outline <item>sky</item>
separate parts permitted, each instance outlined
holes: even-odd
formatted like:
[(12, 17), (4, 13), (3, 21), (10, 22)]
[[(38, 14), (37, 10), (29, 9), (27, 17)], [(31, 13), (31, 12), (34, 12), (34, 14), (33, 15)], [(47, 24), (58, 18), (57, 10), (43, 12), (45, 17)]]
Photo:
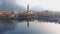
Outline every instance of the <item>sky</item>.
[[(51, 10), (56, 11), (60, 11), (60, 0), (13, 0), (15, 1), (17, 5), (21, 5), (25, 7), (27, 7), (27, 4), (29, 4), (30, 8), (36, 7), (43, 8), (46, 10)], [(2, 4), (2, 0), (0, 0), (0, 6)], [(6, 0), (8, 1), (10, 1), (10, 0)], [(5, 0), (3, 0), (5, 1), (7, 1)]]
[(22, 5), (26, 7), (28, 3), (30, 6), (30, 8), (34, 7), (34, 6), (43, 8), (47, 10), (49, 10), (60, 11), (60, 0), (16, 0), (16, 2), (18, 5)]

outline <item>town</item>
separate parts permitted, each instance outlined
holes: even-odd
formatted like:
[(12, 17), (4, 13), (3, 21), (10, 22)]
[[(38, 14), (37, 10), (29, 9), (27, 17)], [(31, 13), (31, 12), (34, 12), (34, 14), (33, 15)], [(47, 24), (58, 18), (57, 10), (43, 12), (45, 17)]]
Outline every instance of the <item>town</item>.
[(29, 20), (34, 19), (46, 21), (49, 21), (60, 22), (60, 12), (58, 12), (48, 11), (48, 10), (36, 12), (29, 10), (29, 5), (27, 5), (27, 11), (24, 12), (18, 11), (13, 10), (15, 11), (0, 11), (0, 19), (6, 20), (7, 19), (31, 19)]

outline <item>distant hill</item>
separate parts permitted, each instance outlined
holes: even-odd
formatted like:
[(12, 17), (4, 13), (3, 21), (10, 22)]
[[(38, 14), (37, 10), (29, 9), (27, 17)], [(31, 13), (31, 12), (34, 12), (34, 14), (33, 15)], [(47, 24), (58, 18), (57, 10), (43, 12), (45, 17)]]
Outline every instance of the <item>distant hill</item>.
[(6, 1), (3, 0), (2, 3), (1, 5), (0, 3), (0, 10), (7, 11), (17, 10), (18, 11), (25, 11), (26, 9), (22, 6), (18, 6), (18, 5), (14, 3), (10, 3), (6, 0)]

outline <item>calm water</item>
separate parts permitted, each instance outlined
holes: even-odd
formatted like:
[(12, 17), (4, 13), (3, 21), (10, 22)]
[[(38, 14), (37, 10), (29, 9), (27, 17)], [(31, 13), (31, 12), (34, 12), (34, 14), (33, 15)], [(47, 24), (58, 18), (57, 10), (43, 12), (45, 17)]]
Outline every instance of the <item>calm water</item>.
[(44, 21), (39, 22), (38, 20), (30, 21), (25, 21), (21, 20), (23, 21), (19, 20), (5, 20), (7, 21), (3, 20), (0, 20), (0, 34), (60, 34), (60, 24), (59, 24), (56, 22), (57, 23), (53, 22), (42, 22)]

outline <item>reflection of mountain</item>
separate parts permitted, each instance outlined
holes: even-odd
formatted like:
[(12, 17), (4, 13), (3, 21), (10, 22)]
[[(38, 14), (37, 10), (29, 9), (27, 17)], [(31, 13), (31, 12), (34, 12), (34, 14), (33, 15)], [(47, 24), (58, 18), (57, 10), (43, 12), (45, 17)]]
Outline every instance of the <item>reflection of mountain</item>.
[[(0, 20), (0, 34), (2, 34), (8, 31), (14, 30), (17, 25), (18, 24), (10, 20), (6, 21), (4, 21)], [(2, 23), (1, 24), (1, 22), (2, 22)]]
[(22, 6), (18, 6), (13, 0), (2, 0), (2, 4), (0, 6), (0, 10), (7, 10), (8, 12), (8, 10), (12, 11), (13, 10), (24, 11), (26, 9)]

